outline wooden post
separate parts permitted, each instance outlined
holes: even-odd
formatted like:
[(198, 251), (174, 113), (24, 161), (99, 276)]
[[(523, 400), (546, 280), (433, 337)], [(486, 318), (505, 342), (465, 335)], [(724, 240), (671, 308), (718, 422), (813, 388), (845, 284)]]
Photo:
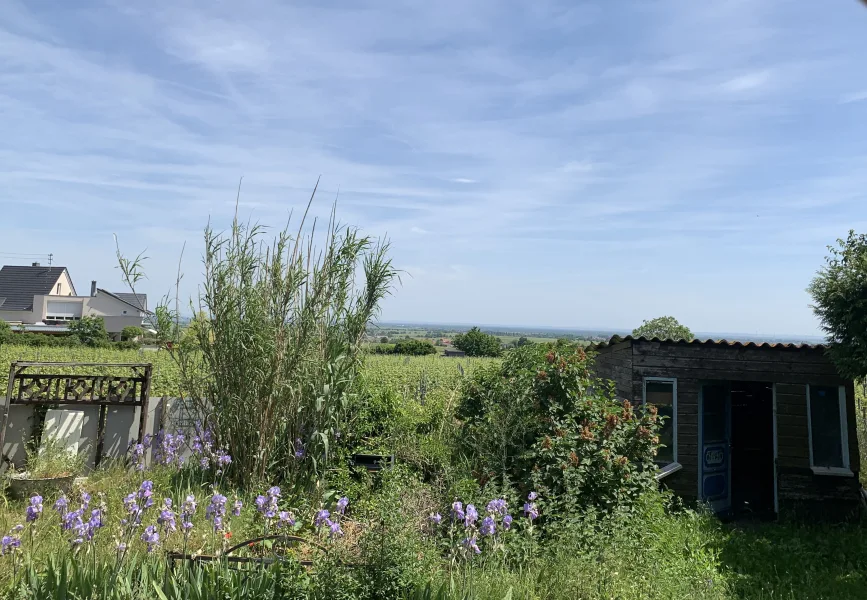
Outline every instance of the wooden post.
[(2, 468), (3, 462), (6, 457), (4, 453), (5, 436), (14, 385), (17, 363), (11, 362), (9, 376), (5, 398), (5, 402), (2, 411), (2, 417), (0, 417), (0, 468)]
[(141, 390), (141, 409), (139, 429), (138, 443), (143, 443), (148, 420), (149, 400), (149, 396), (151, 376), (151, 365), (147, 365), (145, 369), (145, 375)]
[(104, 441), (107, 412), (108, 406), (102, 403), (100, 406), (97, 437), (96, 455), (94, 461), (94, 468), (98, 468), (101, 462), (104, 446)]

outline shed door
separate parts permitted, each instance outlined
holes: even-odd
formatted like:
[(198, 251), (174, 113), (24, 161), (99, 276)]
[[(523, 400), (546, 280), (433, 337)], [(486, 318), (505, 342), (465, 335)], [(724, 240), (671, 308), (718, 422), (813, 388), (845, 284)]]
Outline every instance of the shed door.
[(701, 499), (709, 503), (715, 512), (723, 512), (731, 509), (730, 470), (730, 396), (728, 386), (724, 384), (703, 384), (699, 407), (701, 417), (700, 440), (700, 463), (699, 494)]

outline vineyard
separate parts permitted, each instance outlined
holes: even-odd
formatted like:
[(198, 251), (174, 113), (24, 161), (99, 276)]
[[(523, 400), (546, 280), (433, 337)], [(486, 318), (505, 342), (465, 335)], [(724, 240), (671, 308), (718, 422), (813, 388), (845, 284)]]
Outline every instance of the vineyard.
[[(492, 359), (475, 359), (443, 358), (435, 356), (407, 357), (380, 355), (370, 355), (365, 358), (363, 375), (365, 387), (373, 393), (389, 390), (397, 393), (405, 399), (414, 398), (423, 400), (429, 397), (436, 399), (452, 391), (462, 375), (470, 373), (475, 366), (486, 363)], [(80, 362), (108, 364), (117, 363), (153, 363), (152, 397), (180, 396), (180, 375), (178, 367), (166, 351), (102, 349), (85, 347), (67, 348), (43, 348), (22, 346), (2, 345), (0, 349), (0, 389), (6, 389), (9, 364), (13, 361)], [(112, 369), (87, 367), (65, 370), (71, 374), (80, 372), (112, 374)]]

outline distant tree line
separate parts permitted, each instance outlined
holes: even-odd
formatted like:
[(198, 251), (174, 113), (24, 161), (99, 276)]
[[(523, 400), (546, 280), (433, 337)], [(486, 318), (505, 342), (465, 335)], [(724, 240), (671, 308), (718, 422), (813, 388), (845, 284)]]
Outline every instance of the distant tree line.
[(409, 339), (407, 340), (402, 340), (392, 345), (388, 344), (384, 344), (374, 347), (373, 353), (380, 354), (389, 354), (413, 356), (418, 356), (436, 354), (437, 351), (433, 344), (425, 340)]

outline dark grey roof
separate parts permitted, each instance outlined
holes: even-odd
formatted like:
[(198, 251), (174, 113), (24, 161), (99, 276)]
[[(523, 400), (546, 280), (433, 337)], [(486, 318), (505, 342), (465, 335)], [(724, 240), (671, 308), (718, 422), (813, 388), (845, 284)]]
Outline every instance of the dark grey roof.
[(138, 308), (143, 311), (147, 311), (147, 295), (145, 294), (122, 293), (112, 292), (113, 295), (121, 300)]
[[(121, 293), (117, 294), (98, 287), (98, 292), (112, 297), (136, 309), (146, 312), (148, 312), (137, 300), (134, 294), (130, 293)], [(142, 294), (139, 294), (139, 298), (144, 301), (146, 306), (146, 295)]]
[(623, 342), (631, 341), (648, 342), (654, 342), (681, 345), (720, 346), (751, 348), (768, 348), (798, 350), (810, 349), (811, 350), (825, 350), (828, 346), (821, 344), (810, 344), (804, 343), (800, 344), (782, 343), (765, 343), (730, 341), (723, 339), (719, 340), (707, 339), (706, 340), (694, 339), (690, 341), (667, 339), (640, 337), (635, 337), (628, 335), (624, 337), (618, 336), (613, 337), (607, 342), (602, 342), (589, 346), (593, 349), (602, 349)]
[(32, 310), (34, 295), (50, 295), (55, 284), (67, 268), (64, 267), (28, 266), (7, 266), (0, 268), (0, 297), (6, 297), (2, 309), (8, 311), (25, 311)]

